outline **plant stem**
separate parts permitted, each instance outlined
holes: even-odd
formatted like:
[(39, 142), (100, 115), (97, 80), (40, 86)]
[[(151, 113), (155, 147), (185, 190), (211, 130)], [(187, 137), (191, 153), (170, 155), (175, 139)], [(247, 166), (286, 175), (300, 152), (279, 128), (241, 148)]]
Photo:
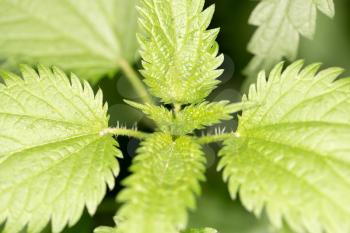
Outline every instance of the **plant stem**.
[(225, 141), (227, 139), (232, 138), (236, 138), (240, 137), (238, 133), (236, 133), (232, 132), (232, 133), (219, 134), (215, 135), (208, 135), (197, 138), (196, 142), (197, 141), (200, 144), (208, 144), (218, 142)]
[(174, 116), (176, 119), (177, 114), (181, 111), (181, 104), (176, 103), (174, 104), (173, 105), (173, 110)]
[(100, 132), (101, 137), (102, 136), (110, 134), (110, 135), (123, 136), (134, 137), (139, 139), (143, 139), (147, 137), (148, 135), (147, 133), (141, 132), (133, 129), (121, 128), (106, 128)]
[(118, 62), (119, 65), (124, 73), (127, 77), (129, 81), (134, 88), (137, 93), (144, 103), (153, 103), (153, 101), (151, 97), (145, 87), (145, 85), (144, 85), (136, 71), (134, 70), (126, 60), (122, 59), (121, 58)]

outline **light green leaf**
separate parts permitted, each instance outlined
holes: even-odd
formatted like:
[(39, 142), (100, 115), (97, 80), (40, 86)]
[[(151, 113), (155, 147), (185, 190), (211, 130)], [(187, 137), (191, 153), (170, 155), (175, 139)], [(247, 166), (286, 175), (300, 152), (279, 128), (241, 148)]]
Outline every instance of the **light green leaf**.
[(108, 127), (107, 105), (103, 105), (101, 91), (95, 96), (91, 88), (85, 81), (83, 87), (78, 79), (73, 74), (70, 82), (62, 71), (55, 69), (51, 70), (43, 66), (39, 66), (39, 73), (24, 65), (22, 69), (23, 79), (11, 73), (1, 72), (6, 84), (0, 84), (0, 224), (6, 220), (5, 233), (14, 233), (18, 232), (27, 225), (28, 232), (34, 233), (39, 232), (51, 221), (53, 232), (59, 232), (67, 225), (72, 226), (80, 219), (85, 206), (92, 215), (106, 192), (106, 182), (111, 189), (114, 185), (114, 175), (118, 175), (119, 167), (115, 156), (121, 156), (120, 151), (116, 149), (117, 144), (113, 138), (100, 135), (101, 130)]
[(120, 44), (121, 53), (121, 57), (125, 58), (127, 61), (132, 62), (139, 58), (138, 50), (139, 48), (136, 35), (138, 29), (138, 25), (137, 21), (138, 17), (136, 6), (140, 0), (103, 0), (108, 8), (110, 4), (111, 6), (109, 10), (110, 16), (110, 21), (114, 22), (115, 26), (115, 30), (118, 40)]
[(143, 143), (131, 167), (132, 175), (127, 178), (123, 182), (126, 187), (118, 196), (118, 200), (124, 203), (117, 215), (117, 233), (177, 233), (185, 228), (187, 224), (187, 208), (193, 209), (195, 206), (195, 194), (200, 193), (200, 188), (199, 181), (204, 180), (205, 162), (205, 157), (202, 152), (200, 146), (193, 141), (190, 137), (184, 136), (173, 139), (171, 135), (163, 133), (156, 133), (151, 135)]
[(334, 81), (343, 70), (336, 68), (330, 68), (317, 73), (320, 64), (313, 64), (302, 69), (303, 63), (299, 61), (294, 63), (281, 74), (282, 64), (276, 66), (271, 73), (267, 82), (263, 73), (259, 74), (258, 83), (250, 88), (248, 99), (259, 102), (258, 107), (244, 111), (239, 123), (237, 133), (238, 137), (226, 141), (224, 149), (220, 153), (222, 157), (219, 168), (224, 168), (224, 178), (228, 183), (231, 195), (234, 199), (238, 191), (245, 207), (259, 216), (264, 207), (272, 223), (277, 227), (282, 227), (282, 217), (295, 232), (303, 232), (320, 233), (324, 231), (330, 233), (341, 233), (350, 231), (350, 152), (350, 78)]
[(95, 233), (114, 233), (116, 232), (116, 228), (108, 227), (99, 227), (95, 229), (94, 232)]
[(55, 65), (78, 74), (82, 78), (97, 81), (101, 76), (117, 71), (119, 58), (131, 61), (135, 60), (136, 46), (136, 15), (135, 5), (137, 0), (77, 0), (73, 1), (67, 0), (0, 0), (0, 59), (6, 59), (3, 67), (15, 69), (18, 63), (42, 64)]
[(250, 76), (247, 81), (246, 86), (248, 88), (250, 83), (255, 82), (257, 73), (263, 70), (269, 70), (278, 62), (285, 58), (292, 60), (296, 58), (300, 39), (300, 35), (304, 36), (308, 38), (312, 38), (315, 32), (316, 22), (317, 8), (331, 18), (334, 16), (334, 5), (333, 0), (262, 0), (257, 6), (250, 17), (249, 23), (259, 27), (253, 36), (248, 46), (248, 51), (255, 55), (244, 71), (246, 75)]
[(210, 228), (193, 228), (195, 229), (191, 229), (184, 232), (185, 233), (218, 233), (218, 231), (214, 229)]
[[(140, 109), (151, 119), (155, 121), (161, 131), (170, 133), (173, 135), (182, 135), (191, 133), (197, 129), (202, 129), (209, 126), (219, 123), (223, 120), (228, 120), (232, 118), (230, 114), (243, 110), (243, 104), (241, 103), (229, 104), (229, 101), (211, 102), (203, 102), (199, 104), (193, 104), (188, 106), (176, 113), (176, 118), (174, 112), (168, 109), (163, 106), (157, 106), (149, 104), (141, 104), (130, 101), (125, 101), (130, 105), (136, 108)], [(249, 105), (245, 103), (246, 106), (250, 106)]]
[(158, 106), (151, 104), (142, 104), (127, 100), (124, 100), (126, 103), (133, 107), (142, 111), (147, 117), (151, 119), (156, 123), (159, 130), (165, 132), (170, 132), (171, 130), (172, 125), (174, 121), (174, 116), (172, 111), (161, 105), (162, 106)]
[(193, 130), (198, 129), (202, 129), (208, 126), (220, 123), (223, 120), (229, 120), (233, 117), (229, 114), (231, 114), (241, 110), (242, 106), (242, 103), (235, 104), (231, 104), (227, 101), (222, 101), (218, 102), (203, 102), (199, 104), (190, 105), (186, 107), (181, 111), (177, 115), (174, 124), (174, 128), (175, 134), (185, 134), (193, 132)]
[(140, 24), (144, 34), (139, 34), (139, 39), (141, 46), (141, 55), (143, 59), (143, 73), (146, 83), (150, 88), (151, 93), (166, 103), (177, 103), (182, 104), (202, 102), (215, 87), (219, 82), (216, 78), (223, 72), (217, 69), (221, 64), (223, 60), (223, 55), (217, 56), (218, 52), (218, 46), (215, 40), (219, 31), (218, 29), (206, 30), (211, 20), (214, 10), (214, 5), (203, 11), (204, 4), (204, 0), (178, 0), (174, 1), (168, 0), (161, 1), (147, 0), (142, 0), (140, 8)]

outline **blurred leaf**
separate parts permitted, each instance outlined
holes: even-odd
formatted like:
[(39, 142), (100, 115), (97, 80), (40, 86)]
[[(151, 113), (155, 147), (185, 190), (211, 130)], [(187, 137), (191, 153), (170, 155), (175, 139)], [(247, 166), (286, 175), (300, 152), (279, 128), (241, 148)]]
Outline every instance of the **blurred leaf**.
[(110, 227), (101, 226), (101, 227), (96, 228), (94, 231), (94, 233), (114, 233), (116, 232), (116, 228)]
[(194, 228), (192, 229), (190, 229), (183, 232), (185, 233), (218, 233), (218, 231), (212, 228)]
[(307, 61), (308, 64), (316, 61), (320, 61), (328, 66), (339, 66), (345, 68), (345, 75), (350, 76), (350, 62), (349, 64), (350, 56), (350, 16), (349, 12), (350, 6), (350, 1), (340, 1), (342, 0), (336, 2), (336, 17), (332, 20), (322, 15), (321, 14), (318, 20), (318, 27), (315, 36), (313, 40), (303, 38), (300, 47), (300, 56)]
[[(239, 202), (232, 202), (232, 201), (226, 189), (220, 182), (220, 176), (213, 182), (204, 184), (203, 191), (203, 195), (199, 198), (198, 207), (194, 212), (190, 214), (190, 219), (189, 226), (191, 227), (208, 226), (216, 229), (220, 233), (266, 233), (270, 232), (270, 227), (268, 222), (264, 219), (259, 220), (253, 215), (249, 213), (241, 206)], [(214, 176), (209, 174), (210, 177)]]
[(285, 58), (292, 60), (296, 59), (300, 37), (300, 35), (310, 38), (314, 37), (316, 22), (317, 8), (330, 17), (334, 17), (334, 7), (333, 0), (286, 0), (282, 1), (278, 0), (262, 0), (254, 10), (249, 19), (249, 23), (256, 26), (259, 26), (248, 45), (248, 51), (255, 55), (244, 71), (248, 78), (245, 83), (243, 89), (246, 90), (251, 83), (255, 82), (258, 73), (262, 70), (268, 71), (278, 62)]
[(72, 71), (81, 77), (96, 82), (101, 76), (115, 72), (118, 68), (118, 59), (125, 59), (131, 62), (135, 59), (136, 47), (136, 14), (135, 5), (137, 0), (77, 0), (73, 1), (67, 0), (0, 0), (0, 60), (3, 60), (3, 67), (15, 69), (19, 63), (56, 65), (68, 71)]

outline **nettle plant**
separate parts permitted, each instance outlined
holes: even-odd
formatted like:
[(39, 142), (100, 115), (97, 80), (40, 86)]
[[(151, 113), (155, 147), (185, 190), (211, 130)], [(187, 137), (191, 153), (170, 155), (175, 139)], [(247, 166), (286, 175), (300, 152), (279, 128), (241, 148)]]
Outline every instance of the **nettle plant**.
[[(217, 232), (210, 228), (187, 229), (187, 210), (195, 207), (196, 197), (200, 192), (200, 182), (205, 180), (206, 161), (202, 146), (214, 142), (223, 142), (218, 170), (222, 172), (233, 199), (239, 194), (244, 207), (258, 216), (265, 212), (273, 225), (278, 229), (287, 224), (294, 232), (329, 233), (345, 233), (350, 231), (350, 78), (336, 80), (343, 70), (336, 67), (319, 71), (320, 64), (312, 64), (304, 67), (302, 61), (296, 61), (284, 69), (282, 63), (277, 64), (267, 76), (262, 71), (240, 103), (208, 102), (206, 98), (219, 83), (217, 79), (222, 72), (218, 68), (223, 61), (223, 56), (218, 54), (218, 46), (215, 41), (219, 29), (208, 29), (215, 7), (204, 8), (204, 0), (142, 0), (139, 4), (139, 21), (142, 31), (138, 36), (142, 60), (144, 81), (154, 98), (145, 96), (145, 103), (126, 102), (141, 111), (156, 123), (153, 134), (108, 125), (107, 104), (103, 102), (102, 91), (95, 93), (87, 82), (82, 83), (73, 73), (69, 79), (61, 69), (40, 65), (35, 69), (25, 65), (21, 66), (22, 77), (7, 71), (0, 72), (4, 81), (0, 88), (0, 222), (4, 223), (3, 233), (15, 233), (24, 230), (31, 233), (40, 232), (51, 221), (52, 232), (61, 232), (66, 225), (72, 226), (80, 219), (85, 206), (90, 214), (94, 214), (108, 187), (112, 188), (119, 171), (118, 160), (122, 155), (114, 136), (122, 135), (139, 138), (142, 142), (130, 170), (132, 174), (122, 182), (125, 187), (116, 198), (123, 204), (115, 216), (116, 227), (98, 227), (95, 233), (199, 233)], [(52, 1), (54, 12), (43, 12), (38, 3), (48, 6), (46, 1), (1, 1), (7, 21), (0, 17), (1, 23), (18, 28), (6, 34), (27, 30), (17, 22), (26, 18), (39, 21), (35, 31), (45, 44), (61, 35), (55, 32), (59, 25), (56, 16), (49, 19), (44, 16), (66, 12), (62, 25), (84, 19), (85, 26), (69, 35), (64, 27), (60, 32), (64, 39), (59, 46), (71, 49), (66, 55), (70, 60), (46, 50), (30, 40), (29, 32), (21, 37), (37, 49), (15, 54), (16, 41), (1, 49), (9, 58), (6, 63), (9, 68), (20, 55), (28, 62), (58, 63), (62, 67), (93, 78), (98, 73), (107, 73), (117, 65), (111, 61), (116, 58), (120, 66), (135, 79), (135, 75), (126, 64), (128, 59), (118, 59), (123, 46), (115, 46), (115, 50), (105, 49), (114, 45), (109, 29), (113, 25), (109, 20), (113, 11), (109, 1), (101, 2), (86, 15), (87, 5), (81, 2)], [(310, 10), (311, 24), (299, 25), (302, 34), (311, 35), (317, 6), (325, 13), (333, 10), (332, 1), (276, 1), (261, 1), (254, 13), (256, 25), (273, 22), (270, 17), (295, 19), (296, 10)], [(237, 131), (200, 136), (195, 132), (233, 117), (233, 113), (240, 113)], [(84, 42), (79, 42), (76, 37), (89, 34), (97, 21), (102, 25), (94, 36), (84, 38)], [(298, 32), (287, 30), (289, 23), (282, 20), (284, 29), (298, 37)], [(282, 51), (276, 58), (277, 46), (271, 51), (277, 60), (285, 56)], [(142, 85), (133, 79), (136, 88), (142, 91)], [(0, 31), (4, 32), (7, 27), (1, 26)], [(72, 53), (77, 56), (75, 64)], [(268, 23), (263, 29), (271, 28)], [(68, 14), (68, 8), (75, 13)], [(74, 39), (77, 44), (70, 45)], [(159, 104), (152, 102), (156, 98)], [(94, 43), (101, 40), (105, 43)]]

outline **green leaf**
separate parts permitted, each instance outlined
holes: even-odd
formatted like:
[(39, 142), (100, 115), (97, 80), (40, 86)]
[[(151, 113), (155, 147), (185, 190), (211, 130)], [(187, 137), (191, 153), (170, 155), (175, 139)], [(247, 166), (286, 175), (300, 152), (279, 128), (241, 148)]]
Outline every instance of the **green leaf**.
[[(141, 104), (130, 101), (125, 101), (130, 105), (136, 108), (140, 109), (151, 119), (155, 121), (161, 131), (170, 133), (173, 135), (182, 135), (191, 133), (197, 129), (204, 129), (205, 127), (213, 125), (219, 123), (223, 120), (228, 120), (232, 118), (231, 114), (242, 110), (244, 104), (240, 103), (231, 104), (227, 101), (213, 102), (203, 102), (199, 104), (193, 104), (186, 107), (177, 113), (175, 118), (174, 113), (163, 106), (157, 106), (149, 104)], [(246, 107), (248, 105), (245, 103)]]
[(114, 25), (116, 36), (120, 44), (120, 56), (124, 58), (129, 62), (133, 62), (139, 58), (138, 50), (139, 46), (137, 40), (136, 34), (138, 30), (138, 25), (137, 21), (138, 17), (136, 6), (140, 0), (103, 0), (105, 5), (107, 6), (105, 9), (109, 8), (109, 18), (111, 22), (114, 22)]
[(1, 72), (6, 84), (0, 84), (0, 223), (6, 220), (5, 233), (14, 233), (18, 232), (27, 225), (28, 232), (34, 233), (39, 232), (51, 221), (53, 232), (59, 232), (67, 225), (72, 226), (80, 219), (85, 206), (92, 215), (106, 192), (106, 183), (110, 189), (114, 186), (114, 175), (118, 175), (119, 167), (115, 156), (121, 156), (120, 151), (116, 149), (117, 144), (113, 138), (100, 135), (101, 130), (108, 128), (107, 105), (103, 105), (101, 91), (95, 96), (91, 88), (86, 81), (83, 86), (73, 74), (70, 82), (62, 71), (55, 68), (51, 70), (42, 66), (38, 67), (39, 73), (24, 65), (22, 71), (23, 79), (11, 73)]
[(219, 153), (222, 157), (219, 168), (224, 168), (224, 178), (228, 183), (231, 195), (234, 199), (238, 191), (245, 207), (259, 216), (264, 207), (272, 223), (277, 227), (282, 227), (282, 217), (295, 232), (305, 232), (318, 233), (322, 232), (337, 233), (349, 232), (350, 228), (350, 166), (350, 78), (334, 81), (343, 70), (336, 68), (330, 68), (317, 73), (320, 64), (312, 64), (302, 70), (303, 63), (299, 61), (294, 63), (281, 74), (282, 64), (275, 66), (267, 82), (263, 73), (261, 73), (256, 85), (251, 86), (249, 93), (248, 100), (259, 101), (258, 107), (243, 111), (237, 131), (239, 137), (226, 140), (224, 149)]
[(218, 233), (218, 231), (212, 228), (194, 228), (189, 230), (188, 230), (183, 233)]
[(187, 208), (193, 209), (195, 206), (195, 194), (200, 193), (200, 188), (199, 181), (204, 180), (205, 162), (205, 157), (202, 152), (200, 146), (193, 141), (190, 137), (184, 136), (173, 139), (171, 135), (163, 133), (156, 133), (148, 137), (140, 148), (131, 168), (133, 174), (126, 179), (123, 183), (127, 187), (118, 195), (118, 200), (124, 203), (117, 215), (117, 232), (130, 233), (177, 233), (185, 228), (187, 224)]
[(199, 104), (191, 105), (186, 107), (176, 115), (176, 118), (174, 124), (174, 128), (175, 134), (185, 134), (193, 132), (193, 130), (198, 129), (202, 129), (208, 126), (220, 123), (223, 120), (229, 120), (233, 117), (230, 114), (241, 110), (242, 105), (241, 103), (235, 104), (231, 104), (227, 101), (221, 101), (219, 102), (203, 102)]
[(142, 72), (145, 78), (145, 82), (149, 87), (152, 94), (166, 103), (177, 103), (182, 104), (202, 102), (215, 87), (219, 82), (216, 78), (223, 72), (217, 69), (223, 61), (223, 55), (217, 56), (218, 52), (218, 46), (215, 40), (219, 31), (218, 29), (206, 30), (210, 22), (214, 12), (214, 5), (203, 11), (204, 4), (204, 0), (180, 0), (172, 1), (168, 0), (162, 1), (146, 0), (142, 0), (140, 8), (140, 24), (144, 34), (139, 34), (139, 39), (141, 46), (141, 55), (143, 59), (143, 68)]
[(82, 77), (96, 82), (101, 76), (117, 71), (119, 58), (132, 62), (135, 58), (136, 48), (136, 27), (137, 21), (135, 5), (137, 0), (101, 0), (97, 1), (89, 0), (72, 1), (68, 0), (25, 0), (21, 1), (13, 0), (0, 0), (0, 60), (5, 59), (4, 67), (14, 69), (20, 63), (56, 65), (66, 70), (72, 71)]
[(94, 233), (114, 233), (116, 232), (116, 228), (108, 227), (101, 226), (103, 227), (99, 227), (94, 230)]
[(162, 106), (158, 106), (151, 104), (144, 104), (138, 103), (128, 100), (124, 100), (127, 104), (133, 107), (142, 111), (146, 116), (154, 121), (157, 125), (159, 130), (165, 132), (170, 132), (174, 121), (174, 116), (172, 111), (161, 105)]
[(249, 88), (249, 84), (255, 82), (257, 73), (263, 70), (269, 70), (278, 62), (285, 58), (292, 60), (296, 59), (300, 37), (301, 35), (311, 39), (314, 35), (316, 26), (316, 17), (318, 9), (328, 16), (333, 17), (335, 13), (333, 0), (262, 0), (257, 6), (250, 17), (249, 23), (259, 27), (253, 36), (248, 46), (248, 51), (255, 55), (244, 71), (246, 75), (250, 76), (246, 84)]

